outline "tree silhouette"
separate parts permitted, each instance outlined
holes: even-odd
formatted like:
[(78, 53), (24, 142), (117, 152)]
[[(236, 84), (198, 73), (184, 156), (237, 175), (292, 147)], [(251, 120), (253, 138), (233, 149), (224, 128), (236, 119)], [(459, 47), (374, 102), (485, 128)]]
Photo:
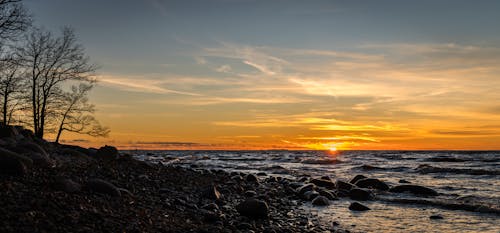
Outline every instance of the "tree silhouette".
[(91, 114), (95, 112), (94, 106), (88, 102), (88, 94), (93, 87), (92, 84), (81, 83), (79, 86), (72, 86), (71, 91), (63, 94), (60, 99), (59, 113), (61, 118), (57, 133), (56, 142), (57, 144), (63, 131), (67, 131), (81, 134), (85, 134), (97, 137), (106, 137), (109, 133), (109, 129), (100, 125), (100, 124)]
[(28, 28), (31, 24), (31, 18), (28, 12), (21, 3), (21, 0), (0, 0), (0, 38), (2, 42), (6, 40), (12, 40)]

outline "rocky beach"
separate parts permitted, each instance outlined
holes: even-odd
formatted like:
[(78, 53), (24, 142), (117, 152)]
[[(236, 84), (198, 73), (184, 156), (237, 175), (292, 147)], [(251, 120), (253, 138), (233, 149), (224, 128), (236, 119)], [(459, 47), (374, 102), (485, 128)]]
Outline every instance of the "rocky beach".
[[(335, 177), (334, 172), (321, 176), (313, 176), (299, 173), (278, 175), (271, 172), (249, 172), (203, 167), (194, 160), (190, 162), (179, 162), (173, 157), (164, 157), (163, 162), (145, 162), (126, 152), (119, 152), (115, 147), (109, 146), (88, 149), (76, 146), (56, 144), (35, 138), (31, 131), (18, 127), (3, 127), (0, 136), (0, 188), (1, 220), (0, 232), (351, 232), (357, 230), (345, 220), (327, 222), (317, 214), (328, 207), (330, 211), (361, 213), (372, 211), (373, 201), (382, 201), (439, 206), (445, 209), (476, 211), (497, 215), (498, 209), (464, 203), (440, 203), (433, 198), (443, 194), (431, 188), (412, 183), (401, 178), (397, 184), (390, 184), (369, 175), (355, 175), (348, 180)], [(335, 160), (308, 160), (304, 163), (324, 165)], [(445, 217), (440, 214), (425, 216), (430, 221), (439, 221)], [(365, 173), (378, 168), (371, 166), (363, 166)], [(330, 207), (341, 202), (349, 204), (341, 207)], [(210, 158), (202, 157), (204, 163), (210, 163)], [(412, 198), (393, 198), (401, 194)], [(272, 166), (276, 169), (286, 170), (282, 167)]]

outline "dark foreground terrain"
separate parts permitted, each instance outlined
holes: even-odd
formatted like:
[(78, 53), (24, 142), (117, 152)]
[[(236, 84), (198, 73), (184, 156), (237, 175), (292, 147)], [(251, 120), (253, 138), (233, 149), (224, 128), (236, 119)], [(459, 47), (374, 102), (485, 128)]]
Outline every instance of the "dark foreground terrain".
[[(316, 205), (327, 205), (328, 201), (336, 198), (333, 193), (318, 189), (319, 193), (312, 190), (311, 184), (301, 188), (293, 187), (292, 181), (279, 177), (262, 178), (258, 176), (212, 170), (196, 170), (189, 168), (172, 167), (138, 161), (127, 155), (118, 153), (114, 147), (105, 146), (99, 149), (87, 149), (74, 146), (58, 145), (34, 138), (30, 131), (17, 127), (2, 127), (0, 134), (0, 232), (345, 232), (333, 225), (330, 227), (320, 226), (315, 217), (298, 208), (305, 193), (321, 197), (312, 201)], [(325, 179), (325, 183), (318, 183), (321, 187), (333, 184)]]

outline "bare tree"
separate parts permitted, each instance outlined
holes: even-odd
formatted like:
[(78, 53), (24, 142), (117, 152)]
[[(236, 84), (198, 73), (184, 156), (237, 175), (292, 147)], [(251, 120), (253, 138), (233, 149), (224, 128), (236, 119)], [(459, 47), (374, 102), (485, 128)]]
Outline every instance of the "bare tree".
[(88, 100), (88, 94), (93, 87), (92, 84), (81, 83), (79, 86), (72, 86), (71, 92), (65, 93), (61, 98), (60, 114), (61, 118), (56, 139), (55, 141), (57, 144), (63, 131), (67, 131), (81, 134), (85, 134), (97, 137), (104, 137), (108, 135), (110, 131), (107, 127), (103, 127), (92, 115), (95, 111), (94, 105), (90, 104)]
[(56, 37), (49, 31), (36, 28), (31, 31), (25, 38), (25, 43), (16, 49), (16, 53), (27, 72), (27, 84), (30, 93), (33, 128), (36, 137), (43, 138), (47, 122), (55, 120), (50, 113), (50, 109), (58, 109), (56, 99), (61, 94), (62, 84), (69, 82), (67, 81), (93, 82), (96, 65), (90, 64), (89, 59), (84, 52), (83, 46), (79, 44), (72, 29), (67, 27), (62, 30), (60, 37)]
[(0, 0), (0, 40), (12, 40), (28, 28), (31, 24), (31, 17), (25, 7), (21, 4), (21, 0)]
[(2, 106), (1, 110), (2, 114), (2, 123), (5, 125), (9, 125), (12, 117), (15, 111), (17, 110), (21, 103), (21, 96), (23, 89), (23, 84), (21, 74), (22, 71), (21, 68), (17, 62), (11, 58), (0, 61), (0, 95), (1, 99), (0, 102)]

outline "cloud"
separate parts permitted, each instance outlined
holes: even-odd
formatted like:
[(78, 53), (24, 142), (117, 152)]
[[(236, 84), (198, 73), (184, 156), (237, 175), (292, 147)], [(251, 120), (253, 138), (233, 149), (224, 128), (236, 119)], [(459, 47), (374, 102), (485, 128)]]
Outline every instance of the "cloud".
[(218, 71), (216, 72), (227, 73), (231, 71), (231, 66), (227, 65), (223, 65), (219, 67), (215, 70)]
[(120, 78), (109, 76), (102, 76), (98, 79), (104, 85), (116, 88), (127, 91), (140, 92), (152, 93), (157, 94), (175, 94), (193, 96), (201, 96), (197, 93), (181, 91), (164, 88), (160, 86), (163, 82), (160, 80), (153, 80), (142, 77), (130, 78)]

